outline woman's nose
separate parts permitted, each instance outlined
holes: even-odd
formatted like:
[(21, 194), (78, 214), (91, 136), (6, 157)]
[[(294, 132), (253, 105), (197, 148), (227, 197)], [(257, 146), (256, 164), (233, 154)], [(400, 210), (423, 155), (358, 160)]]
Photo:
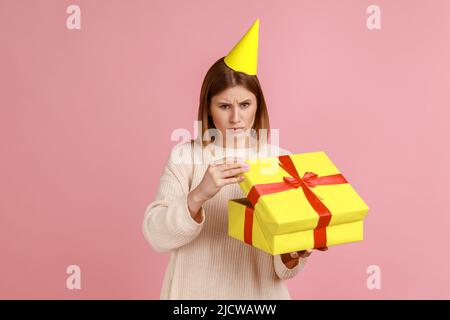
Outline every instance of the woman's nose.
[(233, 107), (231, 115), (231, 117), (230, 121), (233, 123), (238, 123), (240, 120), (239, 110), (237, 108)]

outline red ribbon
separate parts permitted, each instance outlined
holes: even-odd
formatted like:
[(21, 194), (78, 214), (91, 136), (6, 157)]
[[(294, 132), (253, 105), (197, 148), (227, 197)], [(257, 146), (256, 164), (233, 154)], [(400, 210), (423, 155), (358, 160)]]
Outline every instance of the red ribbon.
[(337, 174), (319, 177), (318, 175), (312, 172), (305, 172), (302, 178), (298, 173), (293, 162), (289, 155), (278, 156), (279, 160), (279, 166), (285, 170), (291, 177), (283, 177), (283, 182), (254, 185), (248, 193), (247, 197), (253, 207), (249, 209), (247, 208), (245, 213), (244, 232), (244, 241), (249, 244), (252, 244), (253, 209), (255, 206), (261, 196), (301, 187), (307, 200), (319, 216), (319, 220), (317, 226), (314, 230), (314, 248), (318, 248), (325, 247), (327, 242), (326, 228), (331, 220), (331, 213), (327, 207), (321, 202), (319, 197), (310, 189), (318, 185), (330, 185), (348, 183), (342, 174)]
[(254, 209), (251, 207), (246, 207), (245, 212), (244, 231), (244, 242), (249, 244), (252, 245), (252, 239), (253, 219), (253, 215)]

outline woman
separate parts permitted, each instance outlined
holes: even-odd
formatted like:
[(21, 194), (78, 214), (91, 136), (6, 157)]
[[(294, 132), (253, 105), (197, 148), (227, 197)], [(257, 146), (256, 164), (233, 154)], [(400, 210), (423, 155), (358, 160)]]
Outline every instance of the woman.
[[(227, 231), (228, 215), (227, 200), (245, 197), (238, 184), (244, 178), (240, 174), (248, 170), (243, 161), (238, 161), (233, 156), (234, 151), (245, 151), (244, 158), (276, 156), (291, 153), (268, 144), (260, 144), (260, 135), (247, 134), (253, 129), (269, 129), (268, 113), (260, 84), (257, 76), (232, 69), (223, 57), (218, 60), (207, 72), (201, 90), (198, 118), (202, 123), (202, 136), (208, 138), (206, 142), (200, 139), (178, 145), (173, 150), (166, 165), (155, 200), (147, 207), (143, 225), (143, 231), (146, 238), (157, 251), (171, 253), (168, 267), (166, 271), (161, 292), (161, 299), (291, 299), (284, 280), (294, 277), (304, 265), (312, 250), (308, 250), (273, 256), (228, 236)], [(210, 132), (215, 129), (218, 134), (212, 142)], [(188, 157), (188, 161), (178, 161), (181, 154)], [(222, 160), (223, 151), (232, 156)], [(236, 145), (245, 147), (236, 150)], [(195, 159), (202, 158), (200, 164)]]

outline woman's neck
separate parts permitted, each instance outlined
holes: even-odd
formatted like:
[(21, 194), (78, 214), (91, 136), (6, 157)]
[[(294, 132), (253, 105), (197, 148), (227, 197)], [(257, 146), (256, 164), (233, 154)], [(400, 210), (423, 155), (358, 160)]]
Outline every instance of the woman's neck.
[(214, 142), (216, 147), (222, 148), (227, 150), (238, 149), (236, 150), (247, 149), (257, 149), (258, 147), (258, 141), (256, 138), (252, 137), (245, 137), (245, 138), (241, 140), (229, 141), (231, 143), (226, 143), (226, 141), (223, 141), (222, 145), (219, 144)]
[(248, 143), (239, 145), (239, 144), (235, 145), (231, 147), (225, 145), (224, 146), (219, 143), (215, 143), (213, 142), (209, 144), (209, 149), (213, 158), (242, 158), (249, 159), (255, 157), (260, 153), (262, 153), (266, 150), (267, 144), (262, 145), (257, 143), (257, 139)]

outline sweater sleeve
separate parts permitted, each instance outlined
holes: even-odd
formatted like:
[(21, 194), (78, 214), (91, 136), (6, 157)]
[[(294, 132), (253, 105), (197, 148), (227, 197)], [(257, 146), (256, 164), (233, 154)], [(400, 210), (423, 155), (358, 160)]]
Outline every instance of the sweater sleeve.
[(299, 262), (295, 267), (291, 269), (287, 268), (285, 264), (282, 262), (281, 255), (274, 255), (273, 257), (274, 261), (274, 265), (275, 271), (278, 277), (283, 280), (292, 278), (297, 275), (299, 271), (303, 269), (305, 265), (308, 258), (299, 258)]
[(200, 209), (202, 218), (201, 223), (197, 223), (192, 217), (189, 211), (187, 203), (187, 197), (189, 189), (188, 166), (180, 164), (175, 164), (170, 157), (164, 169), (163, 174), (160, 179), (159, 187), (154, 201), (149, 204), (146, 209), (142, 228), (144, 236), (156, 251), (161, 252), (166, 252), (180, 247), (189, 243), (197, 237), (202, 230), (205, 220), (205, 213), (203, 207)]

